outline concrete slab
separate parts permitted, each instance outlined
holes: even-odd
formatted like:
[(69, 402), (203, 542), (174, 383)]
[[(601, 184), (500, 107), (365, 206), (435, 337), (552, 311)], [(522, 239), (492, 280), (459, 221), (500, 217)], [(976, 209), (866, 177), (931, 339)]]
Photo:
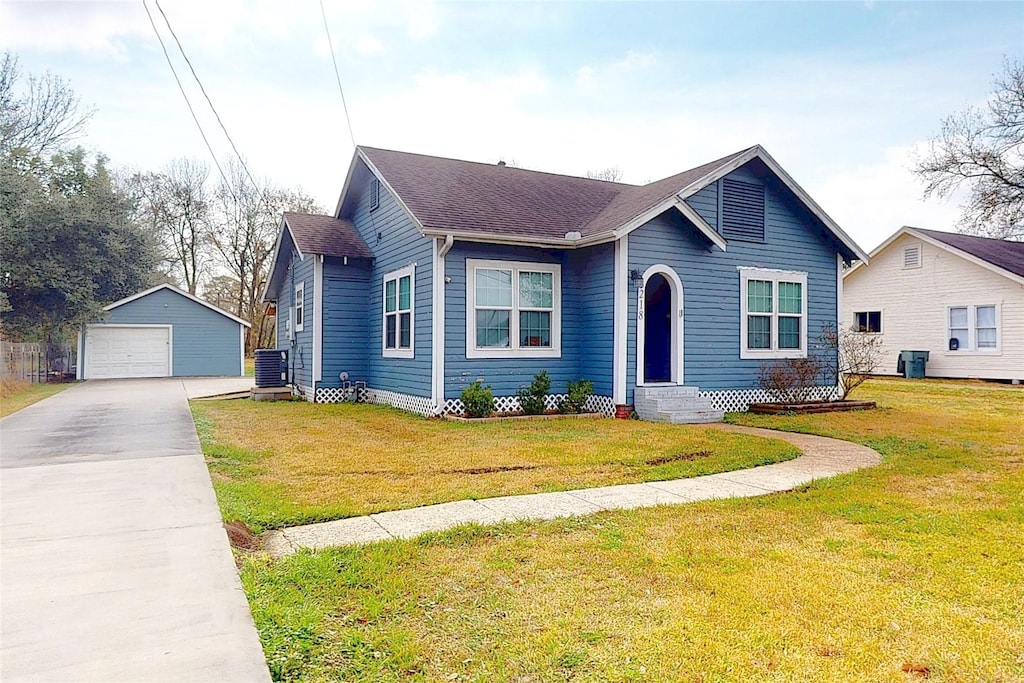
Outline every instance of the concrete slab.
[(177, 380), (90, 381), (1, 420), (0, 527), (0, 665), (4, 681), (270, 681), (269, 674), (221, 521), (181, 382)]
[(573, 491), (572, 495), (597, 507), (608, 510), (617, 509), (631, 509), (643, 507), (650, 507), (663, 504), (679, 504), (688, 500), (677, 495), (645, 483), (639, 484), (620, 485), (579, 490)]
[(481, 499), (479, 503), (497, 515), (496, 521), (513, 521), (533, 519), (553, 519), (572, 516), (591, 514), (602, 510), (602, 508), (570, 493), (561, 492), (500, 497)]
[[(351, 543), (370, 543), (394, 537), (371, 517), (356, 517), (329, 522), (307, 525), (283, 531), (284, 540), (292, 546), (314, 549), (319, 549), (335, 545), (331, 540), (340, 536), (351, 539)], [(267, 548), (271, 554), (275, 554), (273, 548)]]
[(768, 489), (730, 481), (725, 479), (715, 479), (711, 477), (699, 477), (687, 479), (658, 482), (652, 482), (650, 486), (678, 496), (690, 502), (697, 501), (762, 495), (772, 492)]
[(709, 478), (714, 478), (726, 481), (744, 484), (774, 491), (786, 491), (806, 484), (816, 478), (814, 474), (791, 469), (780, 469), (769, 466), (759, 468), (719, 474)]
[(188, 399), (191, 400), (247, 392), (255, 386), (254, 377), (212, 377), (180, 378)]
[(369, 517), (395, 538), (410, 538), (424, 533), (443, 530), (466, 523), (492, 524), (501, 521), (501, 516), (484, 506), (478, 501), (464, 500), (412, 509), (374, 514)]

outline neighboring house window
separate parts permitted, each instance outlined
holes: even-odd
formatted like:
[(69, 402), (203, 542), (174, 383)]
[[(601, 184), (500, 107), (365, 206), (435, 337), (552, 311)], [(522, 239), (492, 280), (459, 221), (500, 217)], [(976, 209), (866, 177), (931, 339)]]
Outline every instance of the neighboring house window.
[(903, 251), (903, 269), (915, 269), (921, 267), (921, 245), (919, 244), (905, 247)]
[(304, 283), (299, 283), (295, 288), (295, 331), (298, 332), (303, 331), (304, 327)]
[(743, 359), (772, 358), (797, 358), (806, 356), (807, 346), (807, 299), (806, 284), (807, 276), (806, 272), (783, 271), (753, 268), (740, 268), (741, 329), (740, 354)]
[(537, 357), (560, 357), (560, 266), (556, 264), (476, 260), (467, 258), (467, 358)]
[(854, 330), (859, 332), (874, 333), (881, 333), (881, 311), (871, 311), (869, 312), (854, 312)]
[(995, 351), (999, 349), (998, 318), (998, 311), (996, 305), (981, 305), (979, 306), (965, 306), (949, 307), (948, 312), (948, 334), (949, 342), (948, 351)]
[(743, 240), (764, 241), (765, 231), (765, 187), (759, 184), (750, 183), (729, 178), (723, 178), (720, 185), (721, 197), (721, 233), (723, 237)]
[(413, 327), (415, 271), (413, 266), (409, 266), (385, 275), (383, 283), (383, 356), (388, 357), (413, 358)]
[(370, 182), (370, 211), (376, 210), (379, 206), (380, 186), (379, 178), (378, 180), (375, 176)]

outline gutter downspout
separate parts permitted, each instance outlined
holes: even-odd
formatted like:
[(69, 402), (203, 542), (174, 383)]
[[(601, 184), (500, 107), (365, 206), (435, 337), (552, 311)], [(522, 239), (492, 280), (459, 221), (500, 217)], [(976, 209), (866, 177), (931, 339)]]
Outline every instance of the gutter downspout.
[(439, 240), (433, 240), (433, 249), (434, 253), (433, 264), (432, 329), (432, 400), (438, 415), (443, 411), (445, 401), (444, 396), (445, 318), (445, 257), (453, 247), (455, 237), (451, 234), (447, 234), (443, 242), (439, 244)]

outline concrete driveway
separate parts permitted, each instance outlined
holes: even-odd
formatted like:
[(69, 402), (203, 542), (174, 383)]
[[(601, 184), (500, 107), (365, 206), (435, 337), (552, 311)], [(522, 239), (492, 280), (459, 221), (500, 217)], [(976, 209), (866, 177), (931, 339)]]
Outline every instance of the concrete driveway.
[(0, 420), (0, 679), (10, 681), (270, 681), (267, 667), (231, 555), (187, 403), (182, 380), (89, 381)]

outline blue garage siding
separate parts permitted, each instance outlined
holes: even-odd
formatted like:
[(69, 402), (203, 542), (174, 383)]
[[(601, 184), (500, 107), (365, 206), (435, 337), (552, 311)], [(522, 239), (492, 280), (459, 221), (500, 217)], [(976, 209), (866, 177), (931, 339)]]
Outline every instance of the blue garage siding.
[[(684, 382), (707, 391), (751, 388), (756, 387), (760, 360), (740, 360), (740, 296), (738, 267), (757, 267), (808, 272), (808, 344), (812, 345), (823, 324), (836, 321), (836, 246), (817, 221), (776, 184), (770, 181), (767, 194), (765, 243), (729, 240), (727, 252), (708, 251), (706, 241), (690, 223), (674, 212), (664, 214), (629, 235), (629, 267), (644, 270), (657, 262), (671, 266), (682, 280), (684, 291)], [(636, 373), (637, 289), (631, 285), (629, 300), (627, 351), (627, 400), (631, 402)], [(688, 200), (706, 218), (714, 218), (709, 205), (717, 198), (710, 192), (696, 195)], [(748, 182), (763, 182), (743, 168), (731, 175)]]
[[(367, 308), (368, 334), (366, 338), (368, 370), (367, 379), (370, 387), (430, 398), (432, 386), (432, 265), (433, 253), (431, 240), (423, 236), (391, 194), (381, 184), (378, 209), (370, 211), (368, 184), (363, 190), (351, 219), (364, 240), (376, 256), (369, 274)], [(383, 283), (384, 275), (415, 263), (414, 323), (413, 332), (414, 358), (384, 358), (383, 353)]]
[(322, 380), (317, 386), (340, 387), (339, 373), (348, 372), (351, 381), (367, 381), (369, 373), (369, 332), (366, 311), (369, 294), (370, 266), (367, 262), (357, 259), (349, 259), (349, 264), (345, 266), (340, 258), (325, 258), (323, 275), (323, 295)]
[(236, 376), (244, 374), (241, 362), (240, 324), (170, 289), (161, 289), (122, 305), (106, 313), (102, 322), (109, 324), (139, 324), (172, 325), (172, 376)]
[[(524, 247), (457, 242), (445, 258), (445, 276), (451, 280), (445, 287), (445, 399), (458, 398), (462, 390), (478, 378), (493, 388), (495, 396), (513, 396), (519, 387), (532, 381), (535, 374), (545, 369), (552, 380), (551, 393), (564, 393), (567, 380), (579, 378), (581, 291), (579, 281), (580, 269), (571, 266), (566, 252)], [(466, 357), (466, 305), (467, 301), (466, 258), (560, 264), (562, 268), (561, 358), (471, 359)]]

